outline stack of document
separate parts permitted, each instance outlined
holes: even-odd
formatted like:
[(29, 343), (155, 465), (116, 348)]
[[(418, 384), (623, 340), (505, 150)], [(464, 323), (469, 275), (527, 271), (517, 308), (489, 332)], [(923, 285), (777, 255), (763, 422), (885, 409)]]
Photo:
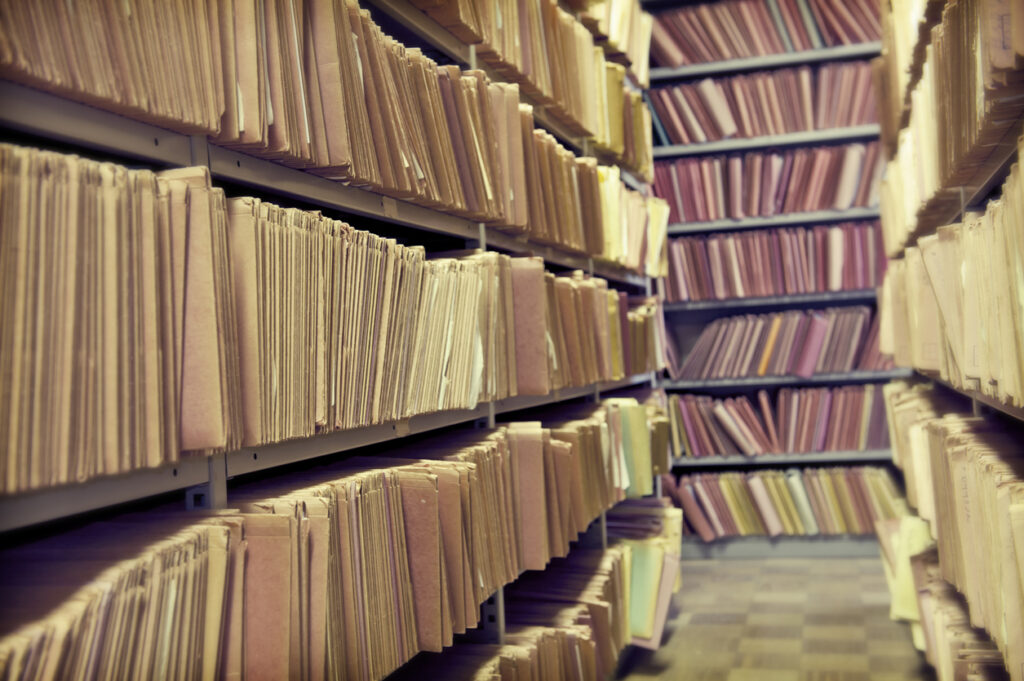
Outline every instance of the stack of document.
[(76, 157), (0, 144), (4, 189), (0, 270), (5, 294), (0, 317), (3, 375), (0, 403), (6, 449), (2, 492), (22, 491), (175, 462), (182, 452), (235, 449), (241, 441), (237, 330), (228, 244), (228, 207), (222, 190), (210, 186), (209, 172), (200, 167), (152, 173)]
[(949, 391), (941, 389), (926, 381), (892, 381), (883, 388), (894, 464), (902, 470), (908, 503), (916, 509), (918, 516), (935, 526), (935, 505), (928, 431), (929, 424), (941, 418), (945, 413), (963, 412), (967, 403)]
[[(682, 364), (670, 367), (673, 377), (688, 380), (726, 379), (761, 376), (797, 376), (806, 378), (821, 373), (843, 373), (858, 370), (882, 370), (891, 368), (892, 358), (879, 352), (879, 320), (866, 305), (820, 310), (800, 310), (717, 318), (700, 333)], [(681, 327), (676, 336), (686, 340), (686, 327)]]
[(829, 451), (844, 451), (888, 448), (889, 442), (882, 388), (878, 385), (852, 385), (833, 388), (780, 389), (776, 395), (774, 409), (767, 390), (758, 390), (756, 402), (745, 395), (716, 399), (706, 395), (674, 394), (668, 399), (675, 456), (697, 457), (738, 455), (789, 454)]
[(4, 459), (0, 491), (19, 492), (177, 462), (183, 452), (211, 453), (398, 420), (440, 410), (471, 409), (483, 402), (620, 379), (662, 365), (655, 304), (609, 289), (607, 281), (575, 272), (559, 276), (545, 272), (543, 260), (474, 250), (427, 255), (422, 247), (401, 245), (313, 211), (283, 208), (254, 198), (226, 198), (203, 167), (156, 173), (10, 145), (0, 145), (5, 185), (4, 224), (9, 226), (0, 254), (6, 300), (0, 312), (4, 383), (0, 398), (11, 455)]
[(637, 1), (606, 3), (607, 7), (591, 7), (581, 21), (552, 0), (502, 0), (493, 3), (443, 2), (436, 0), (412, 0), (414, 4), (465, 42), (475, 45), (477, 57), (487, 64), (490, 71), (518, 86), (572, 134), (590, 139), (599, 148), (611, 154), (644, 176), (650, 174), (651, 144), (649, 111), (641, 95), (626, 85), (626, 67), (606, 58), (606, 48), (599, 45), (592, 30), (602, 31), (608, 40), (609, 26), (614, 34), (606, 45), (627, 46), (635, 59), (631, 66), (644, 83), (648, 79), (647, 60), (652, 19), (640, 10)]
[(663, 476), (662, 480), (669, 495), (684, 512), (689, 530), (708, 542), (721, 537), (760, 535), (779, 536), (870, 534), (874, 532), (876, 522), (907, 514), (906, 503), (888, 472), (879, 467), (829, 468), (770, 470), (743, 473), (701, 474), (679, 477)]
[(653, 89), (648, 94), (652, 104), (656, 130), (665, 138), (659, 142), (664, 145), (683, 145), (732, 138), (752, 138), (863, 125), (877, 122), (877, 107), (871, 80), (871, 70), (868, 61), (833, 63), (743, 74), (717, 79), (708, 78)]
[(699, 222), (771, 216), (816, 211), (846, 210), (851, 208), (877, 205), (877, 184), (883, 166), (879, 162), (879, 143), (870, 142), (835, 146), (800, 147), (795, 150), (754, 151), (726, 156), (695, 156), (657, 162), (654, 171), (655, 194), (670, 202), (670, 223)]
[(635, 271), (642, 271), (653, 277), (666, 276), (668, 263), (666, 247), (669, 210), (667, 201), (625, 188), (622, 182), (620, 169), (615, 166), (598, 166), (596, 177), (586, 176), (593, 183), (586, 186), (589, 193), (585, 196), (584, 210), (589, 211), (584, 222), (587, 241), (587, 251), (602, 260), (613, 262)]
[(887, 261), (882, 249), (878, 221), (868, 222), (852, 222), (803, 228), (774, 229), (678, 238), (669, 243), (669, 278), (666, 285), (668, 301), (722, 300), (749, 297), (764, 297), (819, 292), (872, 289), (881, 284)]
[[(249, 678), (329, 678), (380, 679), (421, 651), (438, 651), (478, 623), (480, 604), (527, 569), (543, 569), (551, 560), (568, 554), (570, 543), (622, 495), (609, 468), (622, 463), (610, 453), (615, 427), (597, 414), (548, 429), (537, 423), (516, 423), (491, 431), (468, 430), (390, 451), (386, 457), (360, 457), (248, 484), (232, 491), (231, 510), (202, 515), (143, 513), (97, 524), (14, 549), (0, 556), (1, 595), (5, 604), (0, 651), (8, 661), (44, 654), (45, 669), (78, 669), (96, 661), (138, 677), (162, 663), (210, 679), (240, 673)], [(594, 637), (618, 641), (603, 628)], [(573, 621), (588, 620), (586, 606)]]
[(868, 42), (878, 39), (881, 34), (878, 5), (867, 0), (774, 0), (753, 3), (742, 0), (731, 0), (724, 2), (688, 3), (657, 15), (654, 27), (651, 50), (653, 65), (670, 67), (746, 58)]
[(477, 679), (518, 681), (522, 679), (606, 679), (614, 674), (619, 655), (629, 641), (628, 549), (615, 547), (604, 550), (575, 549), (567, 558), (556, 561), (545, 571), (527, 573), (505, 591), (505, 641), (504, 645), (460, 643), (440, 654), (419, 656), (391, 678), (406, 679), (439, 678), (465, 680)]
[[(940, 377), (960, 389), (977, 391), (1012, 406), (1024, 406), (1024, 238), (1024, 183), (1019, 164), (1014, 164), (1003, 188), (1001, 197), (988, 203), (983, 213), (968, 213), (960, 223), (940, 227), (936, 233), (919, 238), (916, 246), (906, 248), (903, 259), (892, 261), (880, 295), (881, 339), (883, 350), (893, 354), (898, 365), (939, 372)], [(1024, 139), (1018, 146), (1024, 150)]]
[(972, 626), (984, 626), (1006, 657), (1008, 670), (1024, 670), (1024, 555), (1024, 460), (1019, 456), (1021, 437), (1019, 429), (1009, 429), (994, 420), (950, 414), (927, 425), (936, 516), (933, 530), (937, 539), (942, 577), (966, 596)]
[(671, 598), (681, 585), (679, 565), (683, 527), (683, 510), (674, 507), (667, 497), (623, 501), (607, 513), (608, 538), (616, 545), (628, 549), (630, 643), (634, 645), (653, 650), (660, 646)]
[(922, 635), (926, 659), (936, 670), (936, 676), (941, 681), (1003, 681), (1022, 678), (1020, 673), (1012, 669), (1008, 675), (1008, 662), (985, 632), (972, 625), (963, 596), (941, 577), (936, 551), (930, 550), (911, 557), (911, 563), (921, 618)]
[(623, 55), (629, 65), (628, 69), (635, 77), (638, 84), (643, 88), (648, 87), (650, 74), (649, 55), (653, 25), (653, 17), (648, 13), (641, 10), (640, 0), (597, 0), (588, 2), (577, 2), (581, 11), (581, 19), (610, 54)]
[(922, 615), (920, 611), (912, 561), (914, 557), (935, 547), (928, 524), (917, 516), (910, 514), (901, 517), (876, 521), (875, 529), (881, 549), (883, 569), (890, 592), (890, 619), (909, 622), (915, 646), (920, 650), (925, 650), (925, 640), (922, 628)]
[[(1006, 657), (1009, 670), (1023, 669), (1024, 614), (1024, 464), (1020, 456), (1020, 431), (992, 418), (971, 417), (965, 400), (955, 400), (952, 392), (921, 383), (898, 382), (886, 387), (895, 461), (903, 468), (909, 499), (937, 542), (939, 575), (967, 598), (962, 620), (974, 627), (984, 627)], [(941, 633), (930, 633), (923, 599), (921, 617), (930, 648)]]
[(1011, 158), (1022, 124), (1020, 101), (1024, 88), (1024, 8), (1017, 2), (944, 4), (940, 22), (930, 30), (931, 38), (918, 82), (909, 96), (910, 106), (909, 124), (899, 132), (896, 154), (888, 163), (881, 189), (881, 205), (886, 251), (893, 257), (917, 235), (930, 233), (962, 208), (963, 199), (988, 186), (990, 179), (1000, 173), (1005, 159)]
[[(14, 11), (0, 30), (0, 38), (11, 47), (0, 61), (0, 75), (185, 133), (205, 134), (215, 143), (354, 185), (519, 233), (530, 229), (570, 248), (583, 250), (581, 198), (574, 155), (534, 125), (532, 106), (522, 104), (518, 84), (492, 82), (483, 71), (441, 65), (386, 35), (355, 2), (332, 0), (279, 7), (250, 0), (223, 6), (202, 2), (190, 12), (131, 11), (113, 2), (97, 2), (80, 7), (47, 0), (37, 13)], [(554, 79), (541, 103), (567, 121), (588, 120), (575, 130), (588, 136), (597, 130), (598, 113), (612, 117), (621, 157), (650, 176), (649, 112), (638, 93), (625, 93), (621, 81), (613, 97), (599, 98), (604, 71), (591, 66), (596, 54), (605, 59), (585, 27), (549, 0), (531, 5), (537, 16), (537, 49), (525, 52), (548, 60), (543, 46), (551, 44)], [(89, 48), (51, 40), (68, 26), (92, 26)], [(498, 21), (500, 32), (519, 42), (520, 33)], [(538, 215), (547, 212), (548, 225), (540, 225)]]
[(629, 550), (622, 547), (612, 547), (602, 550), (577, 547), (566, 557), (553, 561), (544, 572), (528, 572), (505, 590), (506, 622), (513, 636), (525, 626), (555, 626), (562, 629), (589, 624), (589, 637), (595, 646), (597, 674), (593, 678), (608, 678), (614, 671), (619, 656), (629, 640)]
[[(0, 656), (7, 670), (18, 669), (23, 679), (41, 679), (56, 676), (76, 676), (80, 678), (150, 678), (161, 669), (169, 675), (210, 680), (228, 678), (273, 678), (274, 668), (261, 677), (247, 664), (242, 652), (275, 637), (281, 621), (265, 621), (250, 629), (243, 628), (246, 600), (257, 589), (264, 591), (268, 603), (287, 591), (288, 582), (262, 571), (249, 572), (251, 563), (245, 560), (246, 545), (253, 555), (262, 555), (275, 538), (265, 527), (247, 524), (237, 515), (187, 516), (150, 513), (92, 525), (4, 551), (0, 567), (0, 591), (4, 605), (0, 626)], [(288, 553), (283, 553), (284, 565), (270, 565), (288, 570)], [(290, 619), (286, 612), (283, 622), (286, 632)]]

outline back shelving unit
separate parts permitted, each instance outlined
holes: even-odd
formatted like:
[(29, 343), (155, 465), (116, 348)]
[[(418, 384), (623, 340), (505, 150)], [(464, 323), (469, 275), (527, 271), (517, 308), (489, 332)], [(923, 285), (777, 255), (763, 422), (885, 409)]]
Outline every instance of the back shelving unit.
[[(839, 223), (875, 221), (879, 216), (878, 206), (873, 202), (849, 207), (692, 221), (673, 217), (670, 221), (669, 277), (664, 283), (664, 312), (667, 330), (678, 351), (677, 363), (682, 361), (708, 323), (720, 317), (853, 306), (875, 306), (877, 281), (813, 290), (794, 290), (774, 295), (713, 292), (681, 298), (673, 288), (673, 277), (682, 275), (682, 269), (696, 267), (693, 260), (673, 260), (673, 237), (748, 236), (794, 227), (826, 229)], [(757, 56), (670, 66), (652, 65), (649, 101), (653, 116), (659, 116), (652, 102), (654, 89), (683, 83), (698, 84), (748, 74), (810, 65), (811, 70), (824, 65), (871, 59), (881, 52), (878, 40)], [(672, 144), (663, 122), (655, 121), (655, 162), (671, 159), (759, 151), (766, 153), (811, 146), (874, 142), (881, 130), (876, 122), (862, 122), (849, 127), (817, 129), (755, 137), (732, 136), (687, 144)], [(812, 536), (748, 536), (719, 538), (709, 544), (694, 536), (684, 541), (684, 555), (709, 558), (745, 558), (772, 555), (809, 556), (877, 556), (877, 545), (872, 537), (858, 534), (830, 535), (823, 533)], [(910, 374), (906, 369), (854, 370), (849, 372), (788, 375), (695, 379), (663, 378), (660, 384), (671, 394), (690, 393), (718, 398), (743, 396), (757, 408), (756, 392), (770, 390), (773, 399), (781, 388), (874, 385)], [(751, 471), (793, 467), (877, 465), (892, 461), (888, 446), (799, 453), (763, 453), (756, 455), (690, 456), (675, 450), (674, 473), (684, 476), (725, 471)], [(700, 4), (648, 0), (644, 7), (657, 14)], [(680, 178), (675, 188), (659, 189), (656, 169), (655, 193), (671, 201), (671, 192), (695, 191)], [(684, 440), (691, 425), (673, 411)], [(723, 277), (736, 276), (737, 261)], [(736, 116), (735, 99), (727, 101)], [(778, 7), (773, 1), (764, 6)]]
[[(654, 287), (650, 277), (585, 254), (501, 231), (491, 226), (371, 191), (318, 177), (310, 173), (213, 144), (205, 136), (180, 133), (10, 81), (0, 80), (0, 124), (5, 141), (52, 148), (85, 156), (96, 155), (135, 167), (159, 169), (206, 166), (215, 186), (226, 185), (244, 194), (252, 191), (286, 207), (291, 202), (354, 219), (356, 228), (365, 217), (373, 229), (392, 231), (416, 244), (439, 237), (440, 251), (456, 247), (540, 257), (548, 269), (575, 271), (606, 279), (610, 286), (633, 296), (651, 296)], [(40, 524), (49, 523), (46, 532), (60, 532), (65, 524), (72, 526), (83, 518), (98, 517), (120, 505), (132, 503), (132, 509), (162, 503), (183, 493), (187, 509), (232, 509), (234, 487), (229, 481), (258, 473), (262, 475), (325, 462), (330, 454), (359, 454), (361, 448), (414, 441), (415, 436), (460, 426), (493, 428), (501, 417), (524, 412), (534, 418), (543, 408), (597, 401), (615, 391), (654, 386), (656, 374), (648, 372), (579, 387), (565, 387), (540, 396), (523, 395), (479, 403), (474, 409), (424, 413), (397, 421), (203, 456), (185, 457), (175, 464), (90, 479), (85, 482), (0, 496), (0, 531), (29, 537)], [(439, 52), (463, 67), (477, 67), (476, 52), (408, 3), (373, 0), (372, 5), (413, 33), (428, 50)], [(534, 106), (535, 121), (576, 154), (598, 156), (603, 163), (615, 163), (614, 158), (595, 149), (588, 140), (570, 132), (541, 106)], [(501, 587), (483, 607), (480, 620), (486, 639), (502, 642), (504, 635), (503, 592)], [(603, 511), (582, 544), (608, 546)], [(620, 177), (628, 187), (647, 193), (647, 184), (624, 167)], [(636, 78), (630, 72), (629, 85), (635, 89)], [(523, 103), (532, 103), (524, 93)]]

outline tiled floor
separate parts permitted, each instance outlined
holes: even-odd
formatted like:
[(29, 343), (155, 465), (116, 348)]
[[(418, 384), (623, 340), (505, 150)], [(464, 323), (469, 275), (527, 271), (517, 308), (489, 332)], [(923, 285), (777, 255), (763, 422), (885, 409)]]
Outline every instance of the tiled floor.
[(935, 679), (933, 674), (911, 643), (909, 626), (888, 619), (888, 592), (879, 559), (768, 559), (688, 561), (682, 564), (683, 586), (674, 599), (662, 647), (654, 653), (631, 648), (620, 666), (623, 680), (659, 678), (683, 681), (901, 681)]

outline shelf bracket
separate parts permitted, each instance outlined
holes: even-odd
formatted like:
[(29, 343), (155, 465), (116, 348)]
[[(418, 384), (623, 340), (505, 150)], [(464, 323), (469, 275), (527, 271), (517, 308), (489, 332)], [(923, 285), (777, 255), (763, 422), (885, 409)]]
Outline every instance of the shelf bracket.
[(187, 488), (186, 493), (186, 510), (210, 510), (227, 508), (227, 490), (226, 483), (227, 479), (226, 456), (222, 451), (208, 457), (209, 477), (206, 483)]
[(206, 136), (197, 134), (189, 136), (190, 161), (192, 166), (210, 167), (210, 162), (209, 143)]
[(481, 605), (481, 619), (480, 630), (488, 642), (503, 645), (505, 641), (505, 635), (506, 631), (505, 620), (504, 587), (499, 587), (496, 592)]

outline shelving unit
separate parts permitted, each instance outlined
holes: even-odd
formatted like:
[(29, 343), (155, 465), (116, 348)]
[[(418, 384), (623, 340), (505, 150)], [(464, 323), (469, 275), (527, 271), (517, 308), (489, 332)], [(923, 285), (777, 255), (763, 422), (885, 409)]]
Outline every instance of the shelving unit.
[(705, 380), (701, 381), (675, 380), (665, 380), (660, 384), (664, 387), (671, 390), (712, 393), (720, 393), (732, 391), (747, 391), (765, 388), (861, 384), (883, 382), (890, 380), (910, 377), (914, 373), (908, 369), (897, 368), (885, 371), (856, 371), (845, 373), (833, 373), (817, 374), (807, 378), (795, 376), (771, 376)]
[(784, 148), (808, 145), (851, 142), (877, 138), (880, 133), (880, 127), (877, 123), (843, 128), (816, 130), (750, 138), (733, 138), (701, 143), (682, 145), (656, 146), (653, 155), (655, 159), (695, 156), (774, 148)]
[(737, 310), (768, 309), (786, 309), (817, 305), (835, 306), (873, 303), (876, 298), (876, 289), (865, 289), (846, 291), (833, 291), (783, 295), (777, 296), (688, 301), (666, 303), (662, 305), (666, 313), (703, 312), (727, 312)]
[(1018, 407), (1004, 403), (993, 397), (977, 391), (964, 389), (956, 387), (939, 376), (938, 372), (916, 370), (917, 374), (942, 386), (951, 391), (971, 400), (974, 404), (975, 412), (979, 411), (981, 407), (989, 408), (1007, 417), (1024, 423), (1024, 407)]
[(862, 450), (800, 453), (796, 454), (768, 454), (750, 457), (744, 456), (716, 456), (675, 458), (672, 462), (673, 469), (698, 470), (723, 468), (740, 469), (780, 466), (796, 466), (816, 464), (845, 465), (867, 463), (883, 463), (892, 461), (891, 449), (879, 449), (877, 450)]
[[(868, 59), (878, 56), (881, 52), (881, 42), (871, 42), (772, 55), (680, 66), (675, 68), (663, 67), (652, 68), (650, 74), (652, 85), (656, 82), (720, 75), (777, 68), (796, 65), (852, 59)], [(648, 2), (644, 4), (651, 10), (654, 3)], [(670, 2), (661, 2), (657, 5), (668, 5)]]
[[(527, 240), (526, 236), (506, 233), (491, 226), (331, 180), (210, 143), (204, 136), (183, 134), (9, 81), (0, 80), (0, 127), (158, 167), (206, 165), (214, 178), (341, 212), (457, 238), (478, 247), (543, 258), (549, 265), (580, 270), (644, 292), (651, 290), (647, 277), (583, 254)], [(618, 381), (556, 391), (546, 396), (521, 396), (479, 405), (476, 409), (422, 414), (401, 421), (250, 448), (211, 457), (188, 458), (174, 465), (93, 479), (82, 483), (0, 498), (0, 532), (191, 488), (216, 499), (224, 497), (224, 484), (229, 478), (453, 426), (493, 421), (494, 416), (586, 397), (597, 399), (602, 392), (652, 383), (652, 374), (641, 374)], [(478, 67), (473, 46), (465, 44), (409, 3), (392, 0), (371, 0), (374, 5), (456, 63), (466, 67)], [(523, 97), (534, 106), (536, 122), (577, 153), (592, 153), (589, 142), (572, 134), (540, 105)], [(647, 185), (625, 168), (620, 168), (621, 179), (635, 190), (644, 191)]]
[[(119, 163), (159, 169), (199, 165), (208, 167), (214, 182), (229, 189), (250, 188), (257, 194), (313, 206), (409, 229), (413, 235), (440, 234), (464, 242), (466, 247), (540, 257), (551, 267), (586, 271), (632, 293), (651, 293), (652, 283), (646, 276), (580, 252), (510, 233), (485, 224), (331, 180), (210, 143), (206, 136), (182, 134), (9, 81), (0, 80), (0, 127), (14, 143), (60, 146), (61, 151), (82, 150), (83, 155), (111, 156)], [(280, 474), (276, 469), (341, 454), (451, 428), (494, 427), (498, 416), (585, 400), (599, 401), (605, 393), (656, 383), (653, 371), (590, 385), (560, 389), (543, 396), (519, 396), (478, 404), (475, 408), (422, 414), (396, 421), (203, 456), (191, 456), (171, 465), (94, 478), (84, 482), (0, 497), (0, 534), (54, 522), (46, 531), (64, 531), (92, 513), (103, 518), (122, 504), (145, 510), (163, 502), (179, 503), (183, 492), (187, 509), (229, 509), (235, 489), (227, 484), (234, 478), (241, 488), (252, 481), (238, 478), (256, 473)], [(463, 67), (479, 68), (475, 51), (407, 2), (396, 0), (367, 0)], [(618, 162), (595, 148), (542, 103), (523, 95), (523, 101), (533, 105), (536, 123), (577, 154), (596, 155), (604, 164)], [(482, 641), (504, 643), (504, 592), (501, 586), (483, 606), (476, 636)], [(601, 513), (578, 543), (607, 547), (606, 517)], [(635, 191), (648, 192), (648, 186), (632, 172), (620, 167), (621, 181)], [(494, 80), (506, 80), (485, 68)]]
[(696, 223), (682, 223), (670, 224), (668, 228), (669, 237), (714, 232), (735, 231), (792, 226), (806, 226), (839, 222), (870, 220), (878, 219), (880, 215), (878, 208), (866, 208), (858, 207), (842, 210), (831, 210), (781, 214), (772, 216), (760, 216), (737, 219), (730, 218), (719, 220)]
[[(678, 346), (684, 355), (693, 334), (700, 333), (711, 320), (725, 316), (825, 307), (863, 305), (874, 306), (877, 294), (874, 288), (858, 290), (828, 291), (769, 296), (671, 302), (663, 305), (666, 320), (680, 339)], [(695, 537), (684, 539), (683, 558), (858, 557), (878, 555), (878, 546), (873, 536), (816, 536), (770, 538), (763, 536), (724, 538), (707, 544)], [(881, 53), (881, 41), (665, 68), (651, 68), (652, 87), (671, 86), (675, 83), (790, 67), (875, 58)], [(778, 149), (873, 141), (881, 137), (881, 125), (873, 123), (840, 128), (804, 131), (751, 138), (732, 138), (692, 144), (655, 146), (654, 159), (667, 159), (728, 154), (765, 149)], [(741, 456), (676, 457), (671, 463), (675, 473), (716, 473), (810, 466), (854, 466), (891, 462), (889, 449), (871, 449)], [(906, 370), (858, 371), (800, 376), (762, 376), (699, 380), (662, 380), (660, 385), (668, 391), (704, 394), (719, 398), (743, 394), (748, 396), (761, 389), (840, 386), (878, 383), (910, 375)], [(858, 207), (758, 216), (668, 225), (668, 235), (674, 237), (878, 220), (881, 213), (878, 207)], [(644, 3), (649, 10), (657, 11), (686, 3), (659, 0)], [(687, 191), (687, 186), (678, 186), (674, 191)]]

